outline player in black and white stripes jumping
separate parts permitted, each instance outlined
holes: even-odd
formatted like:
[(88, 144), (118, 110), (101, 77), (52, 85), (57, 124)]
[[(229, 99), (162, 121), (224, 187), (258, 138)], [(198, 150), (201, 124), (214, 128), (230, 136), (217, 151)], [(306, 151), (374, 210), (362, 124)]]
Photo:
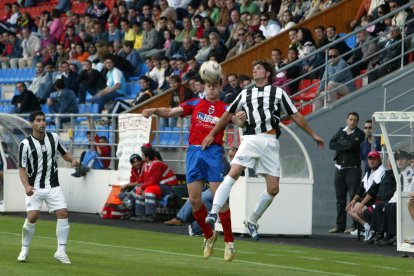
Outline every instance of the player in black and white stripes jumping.
[(203, 149), (207, 147), (212, 143), (214, 135), (227, 125), (234, 113), (244, 111), (247, 117), (240, 146), (231, 164), (231, 170), (220, 185), (214, 197), (212, 209), (205, 221), (213, 225), (217, 219), (217, 214), (229, 196), (232, 187), (245, 168), (255, 168), (257, 174), (263, 175), (267, 184), (267, 188), (262, 194), (253, 212), (247, 220), (246, 225), (253, 239), (258, 240), (259, 236), (257, 231), (258, 227), (257, 221), (269, 206), (279, 191), (280, 164), (279, 157), (279, 143), (277, 138), (280, 134), (279, 124), (281, 111), (285, 111), (293, 121), (314, 139), (320, 149), (324, 147), (324, 141), (310, 127), (307, 122), (297, 110), (284, 90), (270, 84), (274, 74), (274, 67), (266, 60), (258, 60), (253, 63), (253, 78), (256, 85), (252, 88), (244, 89), (237, 97), (222, 116), (214, 128), (204, 140), (202, 145)]
[(56, 133), (45, 132), (46, 125), (45, 114), (39, 110), (31, 113), (29, 119), (32, 129), (32, 134), (21, 142), (19, 150), (19, 175), (24, 187), (26, 195), (26, 206), (27, 216), (22, 231), (22, 246), (21, 251), (17, 259), (21, 262), (25, 262), (28, 257), (29, 247), (35, 231), (35, 227), (43, 202), (47, 204), (49, 212), (55, 212), (57, 219), (56, 236), (57, 234), (58, 248), (53, 257), (62, 263), (71, 264), (66, 252), (66, 246), (69, 230), (67, 207), (64, 195), (59, 185), (56, 155), (59, 152), (63, 159), (71, 163), (75, 167), (79, 166), (79, 162), (72, 157)]

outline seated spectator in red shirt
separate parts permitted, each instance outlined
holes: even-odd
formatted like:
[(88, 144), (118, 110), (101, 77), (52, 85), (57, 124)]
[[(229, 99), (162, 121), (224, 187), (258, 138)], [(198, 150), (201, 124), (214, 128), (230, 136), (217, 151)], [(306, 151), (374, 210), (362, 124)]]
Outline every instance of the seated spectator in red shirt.
[(173, 171), (164, 163), (156, 158), (156, 151), (151, 148), (142, 148), (142, 156), (144, 163), (142, 171), (138, 181), (140, 186), (136, 190), (136, 198), (135, 211), (136, 217), (132, 217), (131, 220), (136, 221), (140, 221), (151, 222), (155, 221), (156, 209), (156, 203), (155, 199), (170, 193), (171, 187), (177, 185), (177, 179)]
[(108, 143), (108, 139), (104, 136), (98, 137), (100, 136), (96, 135), (89, 151), (85, 153), (84, 157), (81, 163), (81, 166), (77, 167), (75, 173), (72, 174), (72, 176), (77, 177), (85, 176), (87, 172), (91, 169), (106, 169), (109, 167), (110, 161), (109, 159), (100, 159), (103, 157), (111, 157), (111, 147), (107, 145), (101, 145)]

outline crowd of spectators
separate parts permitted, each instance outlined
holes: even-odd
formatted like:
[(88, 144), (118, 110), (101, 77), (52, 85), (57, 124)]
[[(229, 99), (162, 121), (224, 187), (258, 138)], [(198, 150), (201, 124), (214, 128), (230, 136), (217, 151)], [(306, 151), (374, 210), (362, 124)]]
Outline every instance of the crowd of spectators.
[[(25, 1), (3, 5), (3, 16), (0, 20), (0, 48), (2, 68), (17, 68), (36, 67), (36, 76), (29, 89), (38, 99), (41, 104), (48, 103), (51, 93), (57, 91), (54, 84), (57, 78), (63, 78), (66, 89), (72, 90), (78, 99), (78, 104), (85, 103), (87, 92), (92, 96), (92, 102), (99, 104), (99, 110), (108, 110), (112, 113), (117, 113), (136, 105), (159, 93), (171, 89), (171, 76), (179, 76), (178, 84), (198, 77), (198, 68), (204, 61), (212, 59), (220, 62), (233, 57), (287, 29), (291, 42), (288, 50), (275, 49), (279, 57), (273, 60), (278, 73), (274, 84), (281, 85), (292, 95), (299, 91), (299, 78), (329, 80), (326, 86), (321, 83), (318, 92), (322, 94), (335, 90), (328, 98), (328, 104), (355, 89), (350, 82), (349, 76), (354, 77), (365, 71), (369, 71), (369, 81), (373, 81), (398, 68), (402, 60), (393, 58), (401, 54), (401, 32), (412, 33), (413, 22), (405, 25), (405, 21), (413, 17), (414, 4), (409, 10), (400, 12), (358, 33), (356, 49), (352, 50), (343, 40), (333, 46), (338, 54), (329, 55), (327, 63), (323, 54), (311, 54), (317, 49), (340, 38), (334, 26), (315, 26), (313, 32), (306, 28), (295, 28), (296, 24), (335, 4), (340, 1), (316, 1), (304, 0), (292, 1), (250, 0), (182, 1), (174, 2), (165, 0), (153, 1), (111, 1), (89, 0), (84, 13), (70, 12), (71, 1), (61, 0), (51, 12), (43, 11), (38, 18), (30, 18), (30, 13), (19, 11), (21, 7), (29, 7), (44, 1)], [(363, 26), (406, 3), (406, 0), (391, 0), (382, 5), (380, 1), (363, 1), (354, 19), (349, 25), (354, 28)], [(145, 74), (148, 79), (138, 79), (149, 83), (149, 87), (133, 92), (135, 99), (126, 99), (126, 84), (131, 76), (141, 77)], [(188, 98), (181, 91), (179, 97), (173, 95), (171, 103), (176, 104)], [(321, 103), (315, 102), (314, 109), (320, 108)], [(344, 73), (348, 76), (344, 79), (337, 76)], [(375, 54), (381, 47), (387, 50)], [(146, 92), (143, 98), (140, 91)], [(299, 60), (294, 66), (288, 66)], [(194, 96), (198, 91), (192, 90)]]

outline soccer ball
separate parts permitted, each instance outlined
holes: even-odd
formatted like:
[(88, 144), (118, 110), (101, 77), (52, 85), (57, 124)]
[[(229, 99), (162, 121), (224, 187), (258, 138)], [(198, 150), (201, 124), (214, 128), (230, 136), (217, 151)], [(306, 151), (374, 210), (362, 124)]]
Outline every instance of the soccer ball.
[(201, 79), (206, 82), (211, 83), (215, 83), (220, 82), (222, 75), (222, 68), (220, 64), (218, 62), (214, 61), (205, 61), (201, 66), (199, 72)]

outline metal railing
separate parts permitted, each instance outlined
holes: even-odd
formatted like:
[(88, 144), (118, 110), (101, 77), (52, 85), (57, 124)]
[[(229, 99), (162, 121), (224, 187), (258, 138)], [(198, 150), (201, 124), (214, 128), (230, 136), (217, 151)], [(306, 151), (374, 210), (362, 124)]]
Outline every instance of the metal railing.
[[(302, 80), (320, 71), (324, 72), (325, 68), (329, 61), (328, 52), (330, 48), (335, 48), (335, 46), (353, 36), (362, 30), (368, 28), (381, 22), (385, 19), (393, 16), (399, 12), (408, 8), (413, 3), (409, 3), (379, 18), (362, 27), (357, 28), (353, 31), (326, 45), (316, 50), (308, 55), (282, 67), (279, 71), (285, 71), (296, 66), (300, 66), (303, 61), (317, 55), (324, 55), (324, 64), (320, 65), (309, 72), (304, 73), (300, 76), (285, 83), (280, 87), (285, 87)], [(372, 73), (400, 59), (400, 69), (406, 65), (408, 55), (413, 53), (413, 44), (408, 50), (406, 46), (407, 41), (411, 41), (413, 39), (414, 33), (406, 35), (405, 29), (410, 22), (411, 24), (413, 20), (405, 22), (404, 27), (401, 27), (401, 38), (394, 43), (401, 43), (401, 53), (392, 59), (380, 64), (376, 67), (362, 74), (356, 76), (347, 82), (343, 83), (334, 90), (329, 91), (324, 95), (320, 95), (309, 101), (302, 101), (298, 109), (302, 108), (319, 100), (323, 100), (323, 108), (328, 107), (327, 98), (331, 93), (335, 93), (338, 89), (347, 85), (361, 78), (367, 77)], [(348, 66), (346, 70), (351, 69), (376, 57), (388, 50), (385, 46), (376, 52)], [(379, 36), (372, 39), (357, 47), (355, 47), (350, 51), (339, 56), (338, 58), (343, 58), (364, 47), (368, 43), (377, 42), (388, 33), (384, 33), (383, 36)], [(322, 80), (323, 72), (320, 81), (312, 84), (304, 89), (299, 91), (290, 97), (303, 93), (315, 86), (319, 86), (323, 81), (327, 88), (328, 80), (326, 77)], [(330, 77), (336, 76), (344, 73), (344, 71), (334, 72)]]

